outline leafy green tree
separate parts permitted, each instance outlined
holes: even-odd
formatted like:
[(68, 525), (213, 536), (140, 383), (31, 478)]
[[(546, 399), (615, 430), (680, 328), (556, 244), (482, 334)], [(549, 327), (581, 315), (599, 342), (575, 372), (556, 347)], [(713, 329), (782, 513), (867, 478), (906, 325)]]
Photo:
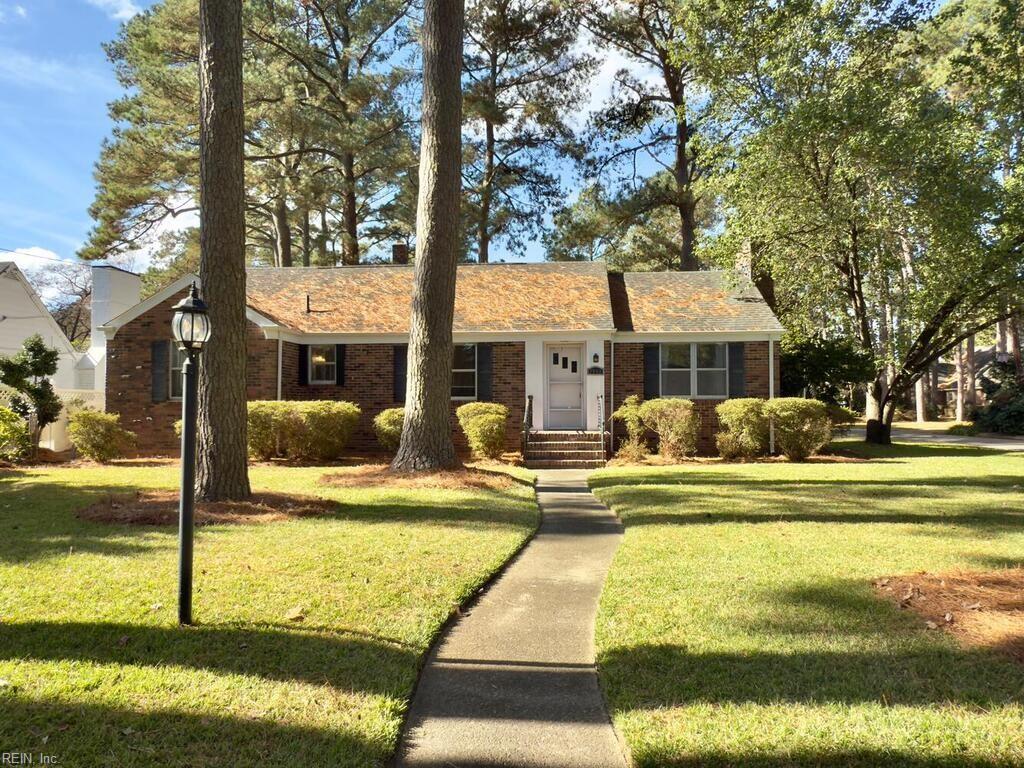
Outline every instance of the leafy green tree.
[(798, 396), (810, 397), (829, 403), (838, 403), (844, 390), (852, 386), (860, 386), (870, 381), (875, 375), (875, 359), (850, 338), (829, 339), (820, 336), (800, 337), (788, 333), (781, 343), (780, 367), (782, 396)]
[(59, 351), (47, 346), (40, 335), (35, 334), (25, 340), (21, 349), (14, 356), (0, 357), (0, 383), (15, 391), (10, 398), (11, 410), (33, 424), (32, 441), (32, 451), (36, 450), (42, 430), (59, 418), (63, 405), (54, 390), (50, 378), (58, 371)]
[[(991, 226), (1005, 218), (1007, 207), (994, 182), (996, 162), (977, 126), (929, 85), (913, 54), (914, 32), (922, 19), (914, 5), (893, 6), (872, 0), (850, 0), (842, 3), (812, 3), (797, 15), (791, 6), (757, 18), (744, 17), (723, 39), (722, 83), (729, 81), (747, 127), (735, 169), (724, 187), (729, 213), (720, 251), (732, 254), (743, 239), (758, 243), (759, 257), (769, 265), (786, 322), (797, 329), (824, 328), (837, 337), (848, 333), (874, 361), (875, 373), (868, 387), (869, 439), (887, 443), (897, 398), (907, 391), (933, 362), (977, 331), (993, 324), (1006, 311), (1001, 296), (1018, 288), (1024, 268), (1021, 251)], [(754, 60), (745, 60), (744, 40), (751, 38), (764, 43)]]
[[(284, 265), (329, 261), (330, 245), (339, 240), (342, 261), (358, 262), (361, 238), (376, 242), (392, 230), (389, 210), (414, 162), (411, 120), (401, 98), (411, 75), (407, 69), (386, 64), (405, 39), (406, 0), (342, 3), (245, 0), (243, 21), (246, 38), (244, 54), (247, 249), (250, 262)], [(112, 139), (104, 144), (96, 169), (97, 195), (90, 211), (96, 224), (81, 254), (84, 258), (104, 258), (150, 241), (166, 219), (197, 211), (198, 137), (198, 0), (163, 0), (127, 22), (106, 50), (127, 93), (110, 107), (115, 126)]]
[(488, 263), (492, 241), (503, 240), (513, 252), (522, 250), (525, 234), (538, 232), (546, 212), (561, 198), (561, 185), (550, 161), (560, 157), (582, 157), (582, 149), (566, 118), (580, 109), (595, 59), (575, 47), (581, 18), (573, 5), (552, 0), (472, 0), (467, 4), (464, 56), (464, 118), (468, 127), (464, 150), (467, 233), (478, 262)]
[[(617, 194), (630, 202), (619, 210), (628, 211), (643, 225), (654, 212), (667, 209), (674, 218), (670, 237), (666, 231), (660, 239), (661, 246), (669, 249), (662, 261), (676, 269), (698, 269), (697, 242), (701, 223), (698, 210), (705, 195), (704, 182), (719, 164), (723, 145), (713, 102), (706, 98), (700, 42), (703, 32), (703, 20), (713, 5), (697, 0), (630, 0), (621, 4), (590, 0), (582, 4), (587, 29), (600, 45), (613, 48), (650, 73), (648, 78), (623, 69), (616, 73), (612, 97), (592, 118), (593, 144), (590, 159), (590, 172), (608, 180)], [(663, 171), (647, 177), (638, 173), (639, 162), (652, 162)]]

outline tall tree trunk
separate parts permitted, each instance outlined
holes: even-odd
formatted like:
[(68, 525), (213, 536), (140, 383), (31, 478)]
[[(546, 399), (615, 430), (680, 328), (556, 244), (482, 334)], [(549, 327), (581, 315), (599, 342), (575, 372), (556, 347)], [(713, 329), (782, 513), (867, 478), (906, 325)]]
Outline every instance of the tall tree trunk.
[(965, 419), (965, 399), (964, 388), (965, 380), (964, 371), (965, 367), (964, 362), (964, 350), (962, 342), (956, 346), (955, 355), (955, 373), (956, 395), (956, 409), (955, 418), (957, 422), (963, 422)]
[(330, 232), (327, 217), (327, 210), (325, 206), (320, 212), (320, 230), (317, 241), (318, 257), (318, 262), (319, 266), (327, 266), (329, 262), (327, 245), (330, 238)]
[(348, 265), (359, 264), (358, 225), (358, 219), (355, 172), (355, 159), (351, 153), (346, 153), (343, 158), (342, 169), (343, 204), (342, 263)]
[(273, 221), (275, 236), (275, 244), (278, 266), (283, 267), (291, 267), (293, 263), (292, 258), (292, 244), (291, 231), (288, 219), (288, 211), (286, 202), (283, 196), (275, 201), (273, 212)]
[(303, 266), (307, 268), (311, 266), (311, 235), (310, 228), (311, 226), (309, 213), (309, 209), (303, 209), (302, 253)]
[(1007, 321), (1001, 320), (997, 322), (996, 329), (996, 353), (1005, 353), (1008, 351), (1007, 336)]
[(485, 132), (485, 165), (480, 197), (480, 207), (477, 228), (478, 254), (478, 262), (482, 264), (489, 262), (490, 227), (490, 218), (493, 195), (493, 187), (495, 148), (495, 136), (493, 122), (486, 119)]
[(975, 339), (973, 335), (967, 338), (966, 349), (966, 381), (967, 379), (966, 402), (971, 406), (976, 406), (977, 402), (977, 377), (975, 359)]
[(937, 360), (930, 366), (930, 386), (929, 388), (932, 407), (941, 415), (944, 415), (945, 403), (941, 401), (942, 394), (939, 385), (940, 381), (939, 372), (939, 364)]
[(417, 244), (409, 344), (405, 415), (400, 445), (391, 467), (397, 471), (417, 471), (456, 466), (458, 462), (451, 437), (450, 415), (453, 348), (452, 339), (456, 275), (460, 244), (461, 148), (462, 101), (461, 82), (464, 12), (464, 0), (425, 0), (422, 30), (423, 64), (422, 130), (417, 223)]
[(246, 322), (245, 221), (242, 70), (242, 0), (201, 0), (199, 68), (200, 88), (200, 276), (212, 328), (212, 341), (202, 353), (199, 373), (197, 490), (200, 500), (244, 499), (251, 493), (247, 471)]
[(696, 228), (696, 219), (695, 215), (696, 203), (691, 186), (692, 178), (690, 160), (687, 156), (687, 148), (689, 136), (689, 129), (685, 114), (685, 92), (682, 86), (674, 81), (669, 90), (673, 97), (679, 117), (676, 124), (674, 169), (678, 210), (680, 218), (680, 257), (679, 270), (684, 271), (696, 271), (699, 267), (695, 252)]
[(919, 424), (927, 421), (926, 399), (926, 380), (927, 372), (915, 382), (915, 400), (916, 420)]
[(892, 403), (887, 383), (886, 373), (882, 371), (876, 375), (876, 379), (868, 384), (866, 395), (866, 416), (867, 420), (865, 438), (867, 442), (887, 445), (891, 443), (891, 428), (892, 412), (887, 417), (886, 412), (887, 405)]
[(1008, 324), (1008, 341), (1009, 351), (1013, 358), (1019, 380), (1024, 381), (1024, 361), (1022, 361), (1021, 328), (1021, 317), (1019, 313), (1010, 317)]

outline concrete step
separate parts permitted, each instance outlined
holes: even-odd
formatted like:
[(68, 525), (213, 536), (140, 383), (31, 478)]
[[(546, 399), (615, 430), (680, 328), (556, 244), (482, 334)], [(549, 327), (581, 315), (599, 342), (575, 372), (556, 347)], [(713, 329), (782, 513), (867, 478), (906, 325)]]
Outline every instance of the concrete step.
[(527, 447), (528, 453), (537, 450), (587, 450), (598, 451), (602, 450), (602, 443), (600, 440), (590, 441), (535, 441), (531, 439)]
[(526, 456), (526, 461), (569, 460), (604, 460), (605, 456), (603, 451), (599, 450), (554, 450), (550, 451), (546, 450), (540, 451), (531, 449)]
[(553, 460), (525, 460), (525, 466), (530, 469), (590, 469), (603, 468), (606, 462), (602, 459), (585, 460), (581, 459), (555, 459)]
[(603, 438), (602, 434), (598, 432), (566, 431), (544, 431), (542, 432), (530, 432), (529, 439), (529, 443), (564, 442), (590, 442), (601, 443)]

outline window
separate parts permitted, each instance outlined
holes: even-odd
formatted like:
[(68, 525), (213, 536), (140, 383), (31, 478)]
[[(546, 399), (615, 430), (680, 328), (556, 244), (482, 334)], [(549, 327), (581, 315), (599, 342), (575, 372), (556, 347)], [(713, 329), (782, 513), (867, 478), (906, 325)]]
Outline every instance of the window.
[(660, 373), (661, 381), (660, 389), (662, 397), (688, 397), (691, 392), (691, 344), (661, 344), (661, 351)]
[(727, 343), (667, 343), (660, 345), (660, 392), (662, 397), (726, 398), (728, 394), (728, 362)]
[(727, 397), (728, 393), (727, 378), (727, 345), (723, 343), (713, 344), (696, 344), (696, 392), (698, 396), (707, 397)]
[(309, 384), (335, 384), (337, 380), (337, 370), (336, 347), (332, 345), (309, 345)]
[(170, 361), (169, 370), (170, 375), (169, 390), (171, 399), (180, 400), (183, 396), (183, 379), (182, 375), (183, 365), (186, 358), (186, 351), (178, 347), (176, 342), (172, 341), (169, 346)]
[(453, 399), (462, 400), (471, 400), (476, 399), (477, 391), (476, 345), (470, 344), (466, 345), (455, 345), (454, 350), (452, 374), (452, 384), (451, 395)]

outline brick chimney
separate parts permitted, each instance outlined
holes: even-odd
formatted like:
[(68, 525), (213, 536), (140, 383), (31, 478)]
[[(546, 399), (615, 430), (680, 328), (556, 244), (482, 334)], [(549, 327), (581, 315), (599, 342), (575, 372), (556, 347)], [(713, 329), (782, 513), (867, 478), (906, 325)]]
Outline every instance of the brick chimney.
[(392, 263), (398, 265), (405, 265), (409, 263), (408, 246), (405, 242), (397, 242), (392, 245)]

